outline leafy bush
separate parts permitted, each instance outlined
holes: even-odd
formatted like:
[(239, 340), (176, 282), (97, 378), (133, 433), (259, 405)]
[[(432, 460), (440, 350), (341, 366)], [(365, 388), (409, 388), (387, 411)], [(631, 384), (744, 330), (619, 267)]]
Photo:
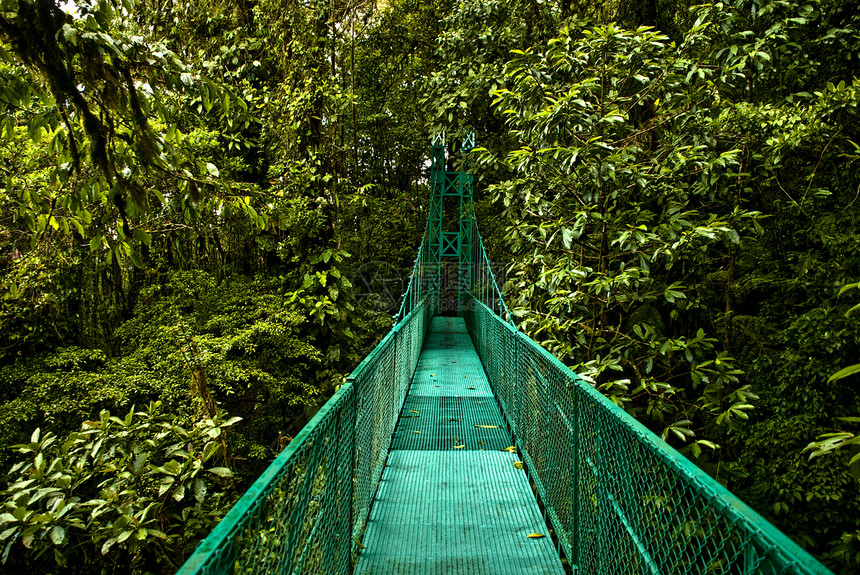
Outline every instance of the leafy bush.
[(144, 410), (131, 409), (123, 419), (102, 410), (98, 420), (85, 422), (78, 431), (62, 437), (35, 429), (29, 443), (12, 446), (20, 458), (6, 474), (6, 486), (0, 493), (4, 505), (0, 517), (0, 542), (4, 545), (1, 562), (8, 568), (21, 567), (59, 571), (52, 561), (65, 572), (90, 573), (100, 568), (105, 572), (138, 573), (148, 570), (178, 569), (180, 559), (219, 521), (237, 495), (232, 485), (232, 470), (227, 466), (225, 431), (241, 419), (203, 419), (186, 428), (178, 424), (175, 416), (164, 414), (161, 402), (153, 402)]

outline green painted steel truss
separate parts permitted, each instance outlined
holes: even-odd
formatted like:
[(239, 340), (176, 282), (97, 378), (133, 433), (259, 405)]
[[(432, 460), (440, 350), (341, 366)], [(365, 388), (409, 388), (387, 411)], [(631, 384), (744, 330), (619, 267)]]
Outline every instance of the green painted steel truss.
[[(473, 195), (474, 191), (474, 176), (466, 171), (447, 171), (446, 166), (447, 158), (445, 137), (443, 133), (434, 138), (431, 160), (431, 198), (427, 229), (429, 234), (429, 248), (434, 265), (436, 287), (440, 286), (444, 261), (456, 261), (458, 272), (457, 285), (470, 286), (472, 269), (469, 250), (473, 243), (474, 223)], [(463, 142), (462, 150), (466, 155), (474, 148), (474, 136), (472, 132)], [(446, 211), (446, 206), (450, 210), (456, 207), (456, 222), (448, 221), (453, 219)]]

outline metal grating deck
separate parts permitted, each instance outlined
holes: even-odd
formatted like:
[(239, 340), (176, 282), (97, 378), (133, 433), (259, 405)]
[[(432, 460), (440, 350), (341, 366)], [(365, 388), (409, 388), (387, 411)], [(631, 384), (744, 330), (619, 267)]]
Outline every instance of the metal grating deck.
[(503, 450), (512, 443), (478, 357), (461, 318), (434, 317), (393, 439), (392, 448), (378, 489), (354, 573), (358, 575), (563, 575), (564, 571), (550, 538), (527, 538), (530, 533), (549, 534), (524, 472), (513, 465), (518, 456)]

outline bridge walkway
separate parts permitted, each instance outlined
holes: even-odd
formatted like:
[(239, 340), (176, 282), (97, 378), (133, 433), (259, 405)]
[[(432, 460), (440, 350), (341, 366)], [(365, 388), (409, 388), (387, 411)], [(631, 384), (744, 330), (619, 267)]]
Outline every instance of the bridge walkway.
[(561, 575), (565, 572), (550, 537), (527, 537), (535, 533), (550, 535), (523, 470), (514, 465), (518, 458), (509, 447), (513, 445), (488, 381), (462, 318), (435, 317), (432, 321), (398, 424), (370, 517), (354, 573), (358, 575), (478, 575)]

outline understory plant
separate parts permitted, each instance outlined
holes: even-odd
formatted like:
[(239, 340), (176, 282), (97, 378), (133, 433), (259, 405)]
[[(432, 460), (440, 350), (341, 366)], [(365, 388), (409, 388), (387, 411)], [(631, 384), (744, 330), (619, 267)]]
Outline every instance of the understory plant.
[(7, 471), (1, 495), (0, 542), (3, 546), (0, 558), (5, 569), (23, 568), (57, 573), (92, 572), (98, 566), (103, 572), (138, 573), (154, 570), (176, 570), (198, 540), (205, 536), (225, 513), (237, 495), (233, 487), (233, 472), (229, 466), (227, 432), (240, 418), (204, 418), (187, 427), (178, 424), (175, 417), (163, 412), (161, 402), (154, 402), (142, 410), (133, 408), (122, 418), (103, 410), (97, 420), (84, 422), (80, 430), (63, 437), (36, 429), (28, 443), (13, 446), (19, 460)]

